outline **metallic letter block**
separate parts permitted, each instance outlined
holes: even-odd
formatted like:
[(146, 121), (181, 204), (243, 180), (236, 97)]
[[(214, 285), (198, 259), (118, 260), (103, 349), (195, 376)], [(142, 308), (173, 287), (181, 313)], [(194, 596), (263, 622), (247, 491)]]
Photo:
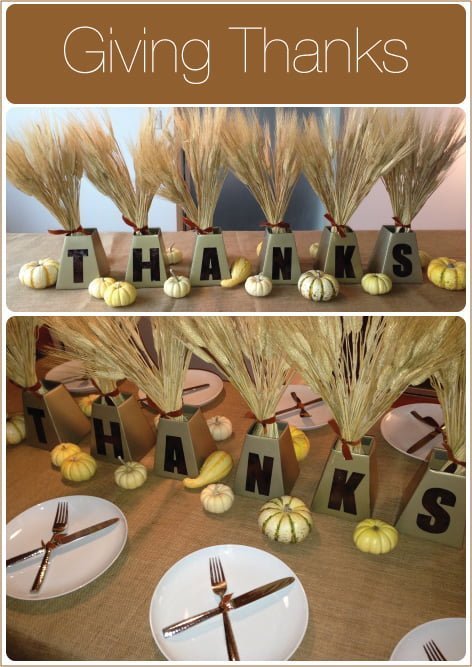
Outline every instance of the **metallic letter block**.
[(334, 276), (340, 283), (360, 283), (363, 274), (357, 240), (355, 233), (348, 227), (345, 228), (346, 236), (342, 237), (329, 226), (325, 226), (323, 230), (317, 255), (315, 261), (315, 268)]
[(387, 275), (396, 283), (423, 283), (423, 278), (416, 236), (415, 232), (396, 232), (396, 227), (392, 225), (382, 227), (377, 237), (376, 244), (368, 266), (368, 272), (383, 273)]
[(260, 272), (269, 277), (274, 284), (297, 284), (301, 272), (298, 254), (293, 233), (290, 231), (283, 233), (273, 233), (271, 229), (266, 229), (261, 253)]
[(61, 255), (60, 264), (56, 285), (56, 289), (82, 289), (87, 288), (90, 282), (97, 277), (109, 275), (109, 265), (97, 229), (86, 229), (92, 234), (76, 234), (65, 236)]
[(197, 234), (195, 238), (195, 242), (190, 272), (190, 281), (193, 286), (207, 286), (220, 285), (220, 280), (230, 278), (230, 272), (222, 233), (219, 228), (215, 228), (214, 232), (210, 234)]
[(136, 287), (158, 287), (162, 286), (167, 277), (164, 255), (165, 251), (160, 228), (150, 229), (150, 234), (133, 234), (125, 279)]

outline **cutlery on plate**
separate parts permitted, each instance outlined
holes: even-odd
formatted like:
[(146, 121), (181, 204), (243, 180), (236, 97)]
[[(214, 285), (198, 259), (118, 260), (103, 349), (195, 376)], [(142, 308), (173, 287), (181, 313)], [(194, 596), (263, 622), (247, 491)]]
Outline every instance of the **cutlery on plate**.
[(291, 392), (291, 396), (296, 402), (296, 404), (287, 408), (280, 409), (275, 413), (277, 416), (286, 413), (294, 411), (300, 410), (299, 417), (310, 417), (311, 415), (307, 412), (305, 408), (311, 405), (315, 404), (319, 402), (323, 402), (323, 398), (321, 397), (302, 403), (295, 393), (296, 392)]
[[(295, 577), (285, 577), (263, 585), (252, 590), (230, 599), (226, 602), (225, 606), (227, 610), (236, 609), (279, 591), (295, 581)], [(221, 614), (223, 610), (221, 605), (217, 607), (203, 612), (165, 627), (162, 631), (165, 638), (171, 637), (217, 615)]]
[(67, 535), (59, 534), (54, 535), (50, 542), (38, 548), (7, 559), (6, 564), (7, 567), (21, 561), (40, 554), (44, 552), (48, 545), (53, 545), (52, 548), (56, 548), (65, 545), (89, 535), (104, 529), (120, 520), (119, 516), (101, 522)]
[(434, 640), (430, 640), (423, 645), (423, 648), (426, 654), (429, 661), (447, 661), (447, 659), (441, 651)]
[(220, 597), (221, 602), (225, 636), (228, 657), (230, 661), (239, 661), (240, 659), (228, 612), (226, 608), (226, 603), (230, 598), (230, 596), (226, 596), (227, 584), (221, 562), (217, 556), (209, 559), (211, 587), (214, 593)]
[(208, 388), (210, 385), (209, 383), (205, 383), (203, 384), (186, 387), (183, 388), (183, 394), (188, 393), (199, 390)]
[(51, 545), (55, 537), (64, 532), (67, 526), (68, 520), (68, 503), (64, 501), (58, 502), (58, 504), (52, 528), (52, 535), (50, 540), (45, 546), (45, 552), (31, 589), (31, 592), (38, 592), (42, 585), (48, 566), (51, 553), (54, 547), (48, 545)]
[(444, 423), (441, 427), (431, 416), (423, 417), (415, 411), (411, 411), (410, 414), (415, 418), (425, 424), (432, 427), (434, 429), (421, 438), (406, 450), (407, 453), (413, 453), (417, 451), (439, 434), (442, 434), (444, 431)]

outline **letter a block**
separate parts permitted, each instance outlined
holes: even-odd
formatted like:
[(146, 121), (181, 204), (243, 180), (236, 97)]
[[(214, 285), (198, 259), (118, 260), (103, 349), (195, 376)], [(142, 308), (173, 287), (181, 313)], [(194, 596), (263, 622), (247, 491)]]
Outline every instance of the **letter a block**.
[(180, 421), (161, 417), (158, 424), (154, 471), (159, 476), (177, 479), (181, 479), (185, 477), (197, 477), (204, 460), (217, 448), (200, 409), (184, 406), (184, 420)]
[(396, 228), (392, 225), (382, 227), (377, 237), (376, 244), (368, 265), (368, 272), (383, 273), (389, 276), (394, 283), (421, 283), (423, 279), (422, 270), (419, 255), (416, 235), (413, 231), (396, 233)]
[(284, 423), (277, 424), (279, 432), (278, 438), (253, 435), (254, 424), (249, 430), (246, 436), (235, 477), (234, 491), (238, 494), (267, 500), (274, 497), (290, 493), (299, 473), (299, 466), (295, 456), (293, 444), (288, 424)]
[(190, 281), (193, 286), (205, 286), (220, 285), (221, 279), (226, 279), (230, 277), (230, 272), (222, 234), (219, 228), (214, 228), (214, 232), (206, 235), (196, 234), (195, 243), (189, 277)]
[(421, 477), (419, 483), (416, 475), (406, 492), (407, 499), (396, 523), (398, 531), (405, 534), (461, 548), (464, 540), (466, 509), (466, 476), (446, 471), (455, 465), (448, 462), (447, 453), (442, 449), (433, 449), (428, 463), (419, 470)]
[(375, 440), (369, 436), (364, 436), (361, 440), (363, 454), (352, 453), (352, 460), (346, 460), (341, 452), (336, 449), (337, 440), (332, 448), (317, 488), (311, 508), (316, 512), (331, 514), (355, 521), (370, 517), (375, 489), (376, 477)]

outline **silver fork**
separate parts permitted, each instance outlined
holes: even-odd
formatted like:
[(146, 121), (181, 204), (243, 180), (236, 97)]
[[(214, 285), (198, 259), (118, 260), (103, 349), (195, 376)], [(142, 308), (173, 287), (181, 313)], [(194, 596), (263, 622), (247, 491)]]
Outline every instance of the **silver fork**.
[(67, 526), (68, 520), (68, 503), (64, 501), (58, 503), (55, 517), (52, 528), (52, 537), (48, 543), (41, 542), (45, 548), (45, 552), (40, 566), (32, 586), (31, 592), (38, 592), (40, 589), (45, 577), (51, 553), (54, 547), (54, 536), (64, 532)]
[(221, 562), (219, 557), (210, 558), (210, 573), (211, 585), (213, 592), (219, 596), (221, 600), (222, 612), (224, 626), (227, 651), (229, 660), (234, 661), (239, 661), (240, 659), (228, 612), (225, 608), (225, 596), (227, 589), (227, 584)]
[(434, 640), (430, 640), (423, 645), (424, 650), (427, 656), (429, 661), (446, 661), (447, 659), (441, 651), (437, 645)]

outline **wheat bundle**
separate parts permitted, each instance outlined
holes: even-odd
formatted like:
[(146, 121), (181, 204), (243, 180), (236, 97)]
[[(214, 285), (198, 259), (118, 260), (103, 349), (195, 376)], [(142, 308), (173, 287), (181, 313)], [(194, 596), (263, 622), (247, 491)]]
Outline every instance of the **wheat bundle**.
[(350, 219), (361, 203), (381, 176), (389, 172), (399, 160), (405, 157), (411, 149), (410, 141), (399, 121), (396, 126), (386, 124), (384, 110), (372, 108), (346, 108), (341, 110), (341, 115), (338, 121), (330, 109), (326, 110), (321, 119), (312, 114), (304, 120), (304, 128), (300, 135), (299, 146), (304, 173), (308, 181), (326, 208), (326, 216), (334, 231), (345, 237), (345, 229)]
[(41, 321), (47, 326), (62, 345), (61, 347), (56, 346), (48, 350), (49, 362), (55, 362), (80, 361), (84, 373), (92, 382), (101, 398), (102, 403), (112, 403), (119, 406), (124, 400), (118, 386), (124, 377), (111, 362), (107, 367), (106, 373), (97, 369), (96, 362), (97, 357), (101, 359), (100, 368), (107, 363), (107, 358), (108, 345), (106, 340), (96, 334), (92, 327), (95, 317), (89, 316), (74, 318), (51, 316), (44, 316)]
[(417, 317), (288, 317), (284, 318), (268, 318), (267, 324), (280, 352), (304, 377), (314, 391), (319, 393), (331, 410), (334, 420), (333, 426), (340, 434), (339, 446), (348, 458), (350, 451), (362, 452), (361, 439), (410, 384), (419, 384), (456, 354), (465, 335), (460, 318)]
[[(158, 195), (173, 202), (182, 207), (185, 213), (184, 221), (191, 228), (200, 233), (210, 233), (213, 229), (214, 213), (228, 170), (222, 146), (222, 131), (227, 111), (223, 108), (183, 108), (175, 110), (172, 130), (169, 122), (163, 132), (160, 141), (155, 141), (149, 146), (144, 163), (145, 180), (156, 190)], [(192, 183), (185, 179), (182, 167), (182, 155), (191, 177)]]
[(213, 364), (226, 375), (228, 379), (236, 388), (248, 405), (257, 423), (254, 432), (257, 435), (263, 434), (274, 438), (278, 436), (278, 430), (275, 421), (275, 410), (285, 386), (292, 372), (289, 366), (273, 348), (270, 343), (265, 325), (265, 318), (249, 317), (210, 316), (208, 317), (184, 317), (176, 319), (176, 334), (181, 336), (190, 349), (202, 359)]
[(14, 384), (26, 390), (33, 391), (39, 393), (46, 393), (38, 379), (36, 371), (36, 349), (38, 325), (38, 320), (34, 317), (26, 316), (10, 318), (7, 322), (6, 327), (6, 374), (9, 380)]
[[(20, 139), (7, 136), (6, 157), (6, 169), (7, 177), (14, 186), (26, 194), (33, 197), (46, 207), (68, 234), (81, 233), (79, 204), (80, 190), (83, 168), (76, 137), (70, 124), (66, 123), (61, 127), (44, 116), (41, 120), (24, 129)], [(55, 229), (52, 233), (65, 233)]]
[(240, 181), (246, 185), (258, 203), (266, 218), (264, 225), (276, 233), (284, 233), (291, 227), (283, 220), (293, 191), (300, 174), (301, 166), (298, 148), (299, 127), (296, 112), (279, 109), (276, 110), (274, 133), (272, 134), (268, 123), (261, 123), (254, 111), (235, 110), (226, 124), (223, 136), (226, 155), (230, 167)]
[(389, 113), (389, 124), (394, 127), (401, 123), (410, 137), (413, 145), (413, 150), (399, 161), (390, 171), (381, 177), (389, 195), (397, 229), (409, 231), (413, 220), (431, 196), (443, 181), (449, 169), (457, 157), (465, 141), (462, 113), (458, 110), (451, 110), (445, 116), (443, 110), (427, 117), (422, 109), (411, 109), (401, 112), (393, 108)]
[(145, 179), (143, 173), (143, 165), (146, 160), (145, 156), (157, 139), (157, 128), (159, 127), (160, 117), (155, 109), (149, 109), (145, 115), (140, 126), (136, 142), (130, 145), (134, 169), (134, 181), (128, 168), (125, 158), (115, 135), (110, 118), (105, 114), (101, 119), (90, 112), (82, 123), (75, 121), (73, 126), (79, 141), (85, 173), (97, 190), (112, 200), (122, 215), (124, 222), (133, 228), (136, 234), (145, 234), (149, 232), (148, 221), (150, 208), (157, 188)]
[(466, 457), (466, 376), (465, 349), (461, 354), (457, 355), (445, 365), (432, 374), (430, 379), (439, 399), (443, 411), (445, 430), (443, 437), (444, 442), (449, 458), (457, 465), (456, 474), (465, 474)]

